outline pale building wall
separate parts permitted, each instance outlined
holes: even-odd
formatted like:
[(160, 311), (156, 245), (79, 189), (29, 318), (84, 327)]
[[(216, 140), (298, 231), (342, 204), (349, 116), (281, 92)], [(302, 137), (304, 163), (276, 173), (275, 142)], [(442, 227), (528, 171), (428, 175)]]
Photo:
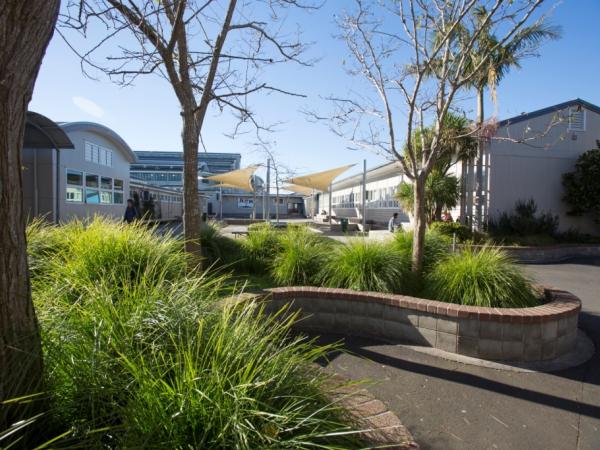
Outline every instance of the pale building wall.
[[(130, 190), (129, 181), (129, 169), (132, 159), (116, 142), (90, 129), (79, 129), (71, 131), (67, 125), (64, 129), (76, 148), (60, 152), (59, 179), (60, 221), (67, 221), (74, 218), (88, 218), (98, 214), (119, 219), (123, 216)], [(90, 174), (118, 179), (123, 181), (123, 203), (115, 204), (94, 204), (83, 202), (66, 202), (66, 191), (67, 185), (66, 180), (67, 168), (84, 172), (84, 184), (85, 182), (85, 174)], [(112, 150), (112, 166), (110, 167), (85, 160), (85, 145), (86, 141)]]
[(583, 232), (596, 233), (600, 231), (597, 224), (586, 217), (575, 217), (567, 215), (570, 206), (561, 200), (564, 194), (562, 175), (573, 170), (578, 157), (584, 152), (596, 147), (596, 140), (600, 139), (600, 115), (590, 110), (585, 110), (585, 131), (570, 130), (568, 124), (568, 110), (558, 113), (554, 112), (500, 128), (497, 133), (501, 138), (524, 139), (526, 143), (518, 143), (508, 140), (492, 140), (489, 147), (490, 160), (489, 185), (489, 214), (492, 219), (497, 217), (501, 212), (512, 210), (517, 200), (535, 199), (539, 211), (549, 211), (559, 216), (561, 230), (576, 228)]

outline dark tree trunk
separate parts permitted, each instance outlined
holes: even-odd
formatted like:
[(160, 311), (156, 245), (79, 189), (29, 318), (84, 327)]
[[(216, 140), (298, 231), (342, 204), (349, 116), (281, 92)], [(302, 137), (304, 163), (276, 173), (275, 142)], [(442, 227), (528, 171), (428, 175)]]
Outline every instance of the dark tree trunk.
[(196, 120), (193, 111), (183, 113), (183, 123), (182, 136), (184, 159), (184, 183), (183, 208), (184, 214), (183, 221), (185, 244), (185, 250), (191, 255), (193, 268), (201, 269), (201, 259), (202, 255), (200, 238), (201, 226), (201, 217), (200, 204), (198, 194), (198, 161), (199, 131)]
[[(43, 366), (40, 335), (31, 297), (26, 248), (25, 223), (23, 208), (21, 154), (27, 107), (32, 95), (34, 85), (44, 53), (53, 32), (59, 9), (59, 0), (3, 0), (0, 4), (0, 210), (2, 215), (0, 233), (0, 401), (38, 392), (42, 388)], [(27, 408), (18, 406), (0, 407), (0, 430), (4, 430), (12, 423), (31, 413)]]
[(413, 238), (412, 261), (412, 273), (419, 273), (422, 271), (423, 263), (424, 241), (427, 222), (425, 203), (425, 186), (428, 173), (423, 171), (414, 179), (414, 198), (413, 211), (414, 227)]

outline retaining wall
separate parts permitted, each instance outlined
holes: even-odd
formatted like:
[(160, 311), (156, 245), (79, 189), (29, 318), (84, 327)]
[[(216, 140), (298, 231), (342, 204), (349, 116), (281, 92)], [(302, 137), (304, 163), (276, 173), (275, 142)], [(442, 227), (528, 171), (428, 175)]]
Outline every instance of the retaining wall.
[(299, 330), (320, 333), (330, 333), (373, 338), (393, 343), (410, 343), (433, 347), (446, 351), (489, 360), (512, 361), (536, 361), (553, 359), (570, 352), (576, 346), (578, 315), (581, 308), (580, 300), (568, 292), (555, 289), (544, 289), (548, 302), (540, 306), (528, 308), (490, 308), (465, 306), (399, 295), (355, 291), (342, 289), (307, 287), (288, 287), (267, 289), (267, 311), (276, 311), (289, 303), (292, 311), (301, 309), (301, 319), (296, 325)]
[(563, 244), (565, 245), (543, 246), (497, 246), (517, 260), (524, 263), (552, 263), (559, 262), (574, 258), (600, 258), (600, 245), (588, 245), (582, 244), (578, 245), (572, 244)]

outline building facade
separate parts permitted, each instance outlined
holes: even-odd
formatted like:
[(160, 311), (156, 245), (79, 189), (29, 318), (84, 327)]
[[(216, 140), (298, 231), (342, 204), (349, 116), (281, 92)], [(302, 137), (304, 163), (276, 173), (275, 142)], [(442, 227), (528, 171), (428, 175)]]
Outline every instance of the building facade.
[(27, 144), (26, 137), (23, 152), (24, 175), (23, 181), (25, 212), (29, 217), (42, 216), (48, 220), (56, 222), (79, 218), (91, 217), (97, 214), (115, 217), (122, 217), (129, 190), (129, 165), (135, 161), (135, 155), (124, 140), (112, 130), (100, 124), (88, 122), (57, 123), (57, 125), (71, 143), (71, 148), (57, 148), (51, 143), (44, 148)]
[[(580, 99), (576, 99), (504, 120), (498, 123), (495, 136), (486, 143), (483, 162), (482, 225), (499, 217), (500, 213), (512, 211), (517, 201), (533, 199), (537, 204), (539, 212), (544, 211), (559, 216), (559, 229), (563, 231), (573, 228), (586, 233), (600, 234), (600, 228), (588, 217), (575, 217), (568, 214), (569, 206), (562, 199), (564, 195), (562, 180), (563, 174), (573, 171), (578, 157), (587, 150), (596, 148), (596, 142), (600, 137), (600, 107)], [(472, 217), (477, 208), (476, 179), (476, 165), (455, 165), (454, 173), (461, 178), (467, 188), (465, 202), (454, 211), (454, 217)]]
[[(130, 173), (131, 179), (158, 186), (162, 186), (180, 190), (183, 188), (183, 152), (159, 151), (135, 151), (137, 159), (135, 163), (131, 164)], [(228, 153), (198, 152), (198, 170), (200, 175), (211, 175), (223, 173), (239, 169), (241, 161), (241, 155), (237, 153)], [(200, 190), (212, 185), (207, 180), (200, 180)]]
[[(368, 170), (366, 174), (366, 200), (365, 217), (368, 223), (383, 225), (387, 223), (394, 213), (399, 213), (399, 219), (405, 224), (410, 224), (410, 216), (400, 206), (395, 196), (399, 184), (405, 179), (399, 163), (391, 162)], [(362, 220), (362, 204), (363, 174), (361, 173), (333, 182), (332, 187), (332, 215), (339, 218), (346, 218), (356, 222)], [(325, 192), (306, 198), (306, 208), (309, 215), (313, 216), (324, 213), (329, 215), (329, 193)]]

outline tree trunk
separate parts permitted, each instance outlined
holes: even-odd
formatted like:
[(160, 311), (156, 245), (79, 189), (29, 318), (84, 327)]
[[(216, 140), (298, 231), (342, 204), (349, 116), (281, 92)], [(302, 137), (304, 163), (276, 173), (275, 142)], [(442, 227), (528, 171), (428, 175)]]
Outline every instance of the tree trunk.
[[(23, 206), (21, 157), (27, 107), (32, 95), (33, 89), (45, 50), (52, 35), (59, 11), (59, 0), (3, 0), (0, 4), (0, 206), (2, 222), (0, 233), (0, 401), (38, 392), (42, 389), (43, 365), (40, 335), (31, 297), (26, 249), (25, 221)], [(32, 413), (29, 408), (0, 406), (0, 430), (5, 430), (8, 426)]]
[(427, 173), (423, 171), (414, 179), (414, 196), (413, 213), (414, 225), (413, 238), (412, 261), (412, 273), (421, 273), (423, 265), (424, 241), (427, 221), (425, 203), (425, 186), (427, 177)]
[(193, 268), (200, 270), (201, 268), (202, 257), (200, 237), (201, 225), (201, 217), (200, 204), (198, 196), (198, 161), (199, 131), (193, 110), (183, 111), (183, 123), (182, 136), (184, 159), (184, 168), (183, 223), (185, 243), (185, 249), (191, 256), (191, 263)]
[(476, 230), (482, 230), (482, 224), (483, 216), (482, 212), (483, 206), (483, 160), (484, 142), (482, 134), (482, 130), (484, 119), (484, 91), (482, 87), (478, 88), (477, 97), (477, 118), (478, 138), (477, 151), (476, 174), (476, 199), (475, 226)]

